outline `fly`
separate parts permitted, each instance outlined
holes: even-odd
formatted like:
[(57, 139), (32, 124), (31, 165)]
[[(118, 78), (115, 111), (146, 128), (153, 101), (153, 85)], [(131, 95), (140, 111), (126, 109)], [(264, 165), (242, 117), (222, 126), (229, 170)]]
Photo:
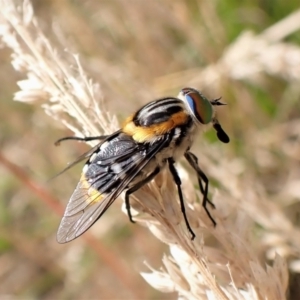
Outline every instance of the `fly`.
[(203, 196), (202, 206), (215, 227), (216, 223), (207, 207), (207, 203), (214, 207), (213, 203), (208, 199), (208, 192), (209, 180), (198, 165), (198, 158), (190, 150), (196, 136), (202, 126), (212, 123), (212, 127), (216, 130), (218, 139), (224, 143), (228, 143), (229, 139), (216, 118), (215, 106), (224, 105), (219, 99), (209, 100), (197, 90), (192, 88), (183, 88), (177, 97), (167, 97), (153, 101), (143, 106), (125, 121), (122, 127), (111, 135), (81, 138), (77, 137), (68, 137), (61, 139), (56, 143), (70, 139), (83, 141), (100, 140), (99, 144), (82, 156), (79, 160), (88, 158), (83, 168), (81, 177), (69, 201), (59, 227), (57, 237), (58, 243), (66, 243), (80, 236), (92, 226), (106, 211), (121, 193), (125, 191), (125, 203), (129, 220), (134, 223), (131, 213), (130, 204), (130, 195), (151, 181), (163, 168), (168, 167), (176, 184), (181, 208), (187, 228), (192, 240), (196, 237), (187, 218), (181, 186), (181, 181), (174, 163), (181, 157), (184, 156), (196, 173), (200, 190)]

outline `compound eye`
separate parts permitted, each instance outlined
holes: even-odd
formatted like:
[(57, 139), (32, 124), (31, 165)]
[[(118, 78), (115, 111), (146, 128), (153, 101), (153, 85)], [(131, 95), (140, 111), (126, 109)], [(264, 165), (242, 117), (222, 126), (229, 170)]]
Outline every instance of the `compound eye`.
[(209, 100), (206, 98), (199, 92), (195, 90), (194, 89), (189, 92), (185, 93), (186, 88), (185, 90), (184, 88), (183, 92), (187, 103), (191, 111), (196, 117), (200, 123), (205, 124), (207, 124), (211, 122), (213, 117), (213, 108)]

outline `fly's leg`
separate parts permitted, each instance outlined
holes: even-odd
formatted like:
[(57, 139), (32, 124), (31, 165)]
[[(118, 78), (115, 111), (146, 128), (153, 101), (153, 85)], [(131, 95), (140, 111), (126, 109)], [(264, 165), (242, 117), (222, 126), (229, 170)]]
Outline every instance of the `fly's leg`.
[[(215, 206), (208, 198), (208, 189), (209, 181), (207, 177), (203, 171), (201, 169), (198, 164), (198, 160), (197, 156), (190, 152), (186, 153), (189, 155), (190, 155), (193, 162), (190, 162), (188, 158), (185, 156), (188, 161), (195, 170), (197, 172), (198, 178), (198, 182), (200, 190), (203, 196), (206, 196), (206, 200), (214, 209), (215, 207)], [(203, 180), (205, 184), (205, 188), (204, 189), (203, 184), (201, 180)], [(195, 166), (193, 165), (194, 163), (195, 165)]]
[(80, 137), (70, 136), (62, 138), (56, 141), (55, 144), (57, 147), (62, 141), (71, 140), (82, 141), (86, 142), (94, 140), (103, 140), (109, 136), (107, 135), (103, 135), (99, 136), (85, 137)]
[[(199, 186), (202, 194), (203, 194), (203, 198), (202, 205), (211, 221), (212, 221), (213, 225), (216, 226), (216, 222), (215, 221), (211, 215), (207, 207), (207, 203), (209, 203), (215, 209), (215, 205), (208, 199), (208, 191), (209, 181), (205, 174), (204, 173), (200, 168), (198, 165), (198, 159), (194, 154), (190, 152), (185, 152), (185, 157), (189, 163), (197, 173)], [(204, 186), (203, 188), (202, 179), (204, 182)]]
[(127, 190), (125, 196), (125, 204), (127, 212), (129, 219), (132, 223), (136, 223), (135, 222), (132, 217), (130, 204), (129, 197), (130, 195), (152, 180), (155, 176), (159, 173), (160, 169), (158, 166), (154, 171), (145, 178)]
[(191, 234), (192, 236), (192, 241), (195, 237), (195, 234), (191, 228), (187, 218), (185, 208), (183, 196), (181, 188), (181, 180), (174, 165), (175, 161), (171, 158), (168, 159), (169, 169), (172, 175), (178, 190), (178, 192), (181, 208), (182, 213), (184, 217), (185, 222), (188, 230)]

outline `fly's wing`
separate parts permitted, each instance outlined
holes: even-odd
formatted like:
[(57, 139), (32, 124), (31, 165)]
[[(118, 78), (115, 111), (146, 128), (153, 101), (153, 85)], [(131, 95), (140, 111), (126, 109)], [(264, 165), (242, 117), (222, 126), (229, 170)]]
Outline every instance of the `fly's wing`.
[(95, 146), (88, 151), (79, 156), (76, 160), (71, 163), (70, 163), (61, 171), (57, 174), (51, 178), (50, 177), (49, 181), (54, 179), (56, 178), (70, 169), (76, 165), (83, 160), (85, 160), (93, 154), (98, 147), (99, 149), (99, 144)]
[(136, 176), (162, 148), (166, 146), (169, 140), (167, 135), (156, 142), (152, 144), (137, 145), (130, 137), (120, 132), (114, 139), (100, 145), (99, 151), (91, 156), (92, 161), (88, 163), (86, 172), (83, 172), (80, 180), (73, 194), (70, 199), (58, 230), (57, 239), (58, 243), (66, 243), (78, 237), (91, 227), (104, 213), (114, 201), (130, 183)]

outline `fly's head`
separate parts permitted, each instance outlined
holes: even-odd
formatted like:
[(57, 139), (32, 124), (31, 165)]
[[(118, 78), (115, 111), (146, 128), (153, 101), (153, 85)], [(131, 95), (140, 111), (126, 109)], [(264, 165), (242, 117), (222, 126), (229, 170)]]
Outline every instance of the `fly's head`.
[(197, 90), (193, 88), (186, 87), (181, 90), (178, 96), (178, 98), (182, 100), (185, 104), (188, 110), (192, 116), (195, 121), (199, 124), (203, 124), (204, 125), (212, 123), (213, 126), (217, 133), (217, 136), (219, 140), (227, 144), (230, 140), (228, 136), (222, 128), (218, 121), (216, 117), (215, 106), (226, 105), (220, 101), (220, 98), (212, 100), (209, 100), (202, 94)]

